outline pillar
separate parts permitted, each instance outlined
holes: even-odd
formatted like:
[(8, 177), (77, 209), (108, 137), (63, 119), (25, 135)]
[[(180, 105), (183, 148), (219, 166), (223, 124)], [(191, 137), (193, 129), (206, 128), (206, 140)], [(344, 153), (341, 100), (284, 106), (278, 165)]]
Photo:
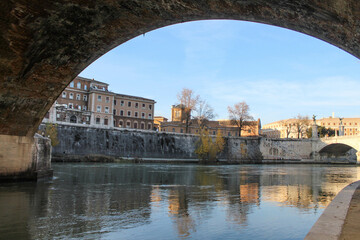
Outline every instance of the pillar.
[(318, 132), (317, 125), (314, 123), (312, 127), (312, 137), (313, 139), (317, 139), (318, 137)]
[(36, 134), (35, 137), (18, 136), (8, 135), (0, 135), (0, 181), (30, 180), (37, 180), (38, 178), (52, 175), (51, 162), (51, 144), (50, 139), (43, 137), (40, 135)]

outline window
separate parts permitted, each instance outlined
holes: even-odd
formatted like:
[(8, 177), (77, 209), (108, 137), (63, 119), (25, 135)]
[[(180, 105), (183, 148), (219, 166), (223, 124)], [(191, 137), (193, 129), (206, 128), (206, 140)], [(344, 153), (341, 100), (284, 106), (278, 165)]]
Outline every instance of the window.
[(70, 84), (70, 88), (71, 86), (73, 89), (74, 85), (74, 83), (73, 80)]
[(137, 126), (137, 122), (134, 122), (134, 127), (136, 130)]
[(228, 132), (228, 136), (231, 136), (231, 134), (232, 133)]
[(142, 118), (145, 118), (145, 113), (142, 113)]
[(100, 117), (96, 117), (96, 124), (100, 124)]
[(109, 103), (110, 101), (110, 97), (106, 97), (106, 103)]
[(213, 135), (216, 135), (216, 131), (213, 131)]
[(84, 85), (84, 90), (87, 90), (87, 85)]
[(100, 95), (98, 95), (98, 101), (102, 101), (102, 96)]
[(151, 130), (151, 124), (149, 122), (148, 126), (148, 130)]
[(62, 94), (62, 98), (66, 98), (66, 92), (63, 92)]
[(134, 117), (138, 117), (138, 112), (134, 112)]
[(77, 117), (73, 115), (73, 116), (70, 117), (70, 123), (77, 123)]
[(149, 109), (151, 110), (152, 109), (152, 105), (150, 103), (149, 105)]
[(97, 106), (97, 112), (101, 112), (101, 106)]
[(151, 119), (152, 119), (152, 114), (148, 114), (148, 118)]
[(81, 100), (81, 95), (79, 94), (76, 95), (76, 100)]
[(121, 119), (119, 122), (119, 127), (123, 127), (123, 121)]
[(81, 110), (81, 105), (78, 105), (78, 110)]
[(141, 123), (141, 129), (145, 129), (145, 124), (143, 123)]
[(117, 101), (115, 99), (113, 102), (115, 106), (117, 102)]
[(113, 110), (113, 115), (116, 115), (116, 109)]
[(131, 102), (129, 100), (128, 104), (128, 107), (131, 107)]
[(108, 119), (106, 117), (104, 120), (104, 125), (108, 125)]
[(87, 95), (83, 95), (83, 101), (87, 101)]
[(144, 110), (146, 107), (146, 106), (143, 102), (142, 107)]
[(70, 93), (69, 95), (69, 99), (73, 99), (73, 93)]
[(132, 116), (131, 115), (131, 111), (128, 111), (127, 114), (128, 117)]
[(71, 103), (69, 103), (68, 107), (69, 109), (73, 109), (73, 104)]
[(87, 110), (87, 106), (84, 105), (83, 108), (83, 110), (87, 111), (85, 110)]
[(123, 116), (124, 115), (124, 111), (122, 109), (120, 112), (120, 116)]
[(129, 121), (127, 121), (126, 126), (128, 128), (132, 127), (131, 126), (131, 122)]
[(105, 107), (105, 113), (109, 113), (109, 107)]
[(81, 83), (79, 81), (77, 84), (77, 88), (80, 89), (81, 89)]
[(180, 129), (180, 133), (183, 133), (183, 129)]
[(136, 102), (135, 104), (135, 108), (138, 108), (139, 105), (140, 104)]
[(122, 106), (124, 106), (124, 101), (121, 101), (120, 104)]
[(172, 132), (175, 132), (175, 128), (172, 128)]

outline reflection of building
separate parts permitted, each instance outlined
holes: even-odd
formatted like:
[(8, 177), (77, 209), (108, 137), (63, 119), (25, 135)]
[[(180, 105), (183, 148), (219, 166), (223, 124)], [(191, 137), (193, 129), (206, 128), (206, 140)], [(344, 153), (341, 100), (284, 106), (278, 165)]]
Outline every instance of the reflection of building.
[(241, 202), (246, 203), (254, 203), (258, 204), (259, 202), (259, 184), (257, 183), (251, 183), (244, 185), (240, 185), (240, 198)]
[[(184, 133), (186, 132), (186, 120), (185, 116), (187, 115), (185, 111), (189, 111), (184, 108), (178, 105), (176, 106), (172, 106), (172, 117), (170, 122), (164, 121), (160, 122), (160, 126), (159, 131), (167, 132)], [(217, 121), (207, 121), (206, 126), (210, 134), (216, 135), (218, 131), (222, 131), (221, 132), (223, 136), (237, 136), (239, 135), (238, 131), (238, 127), (236, 125), (232, 124), (230, 120), (219, 120)], [(261, 128), (260, 118), (256, 121), (248, 122), (247, 126), (241, 132), (241, 136), (258, 136)], [(196, 120), (190, 120), (189, 128), (188, 132), (191, 134), (199, 133), (199, 126)]]
[(114, 93), (108, 90), (108, 84), (91, 79), (76, 77), (69, 85), (58, 98), (43, 121), (49, 121), (55, 123), (63, 123), (84, 124), (108, 128), (112, 127), (145, 129), (152, 130), (154, 126), (153, 125), (154, 107), (155, 101), (150, 99), (145, 98)]
[(186, 197), (186, 189), (175, 189), (170, 191), (169, 200), (169, 213), (173, 216), (173, 220), (176, 222), (177, 230), (180, 238), (181, 237), (188, 237), (190, 234), (190, 232), (195, 230), (195, 223), (188, 211), (188, 203)]

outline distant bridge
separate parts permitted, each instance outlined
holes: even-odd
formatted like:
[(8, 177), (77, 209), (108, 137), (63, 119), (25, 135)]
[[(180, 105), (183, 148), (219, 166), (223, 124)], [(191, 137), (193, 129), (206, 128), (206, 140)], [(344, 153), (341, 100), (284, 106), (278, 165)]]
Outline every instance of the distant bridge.
[[(334, 158), (348, 154), (348, 158), (352, 154), (353, 160), (359, 162), (360, 162), (360, 136), (336, 136), (338, 137), (333, 137), (321, 138), (313, 142), (313, 157), (316, 159), (327, 157)], [(352, 150), (352, 152), (348, 151)]]

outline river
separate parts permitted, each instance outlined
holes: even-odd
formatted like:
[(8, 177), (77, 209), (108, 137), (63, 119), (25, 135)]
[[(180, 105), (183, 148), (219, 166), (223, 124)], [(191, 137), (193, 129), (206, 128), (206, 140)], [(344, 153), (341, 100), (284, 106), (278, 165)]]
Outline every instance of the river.
[(354, 166), (310, 165), (224, 165), (219, 166), (152, 164), (71, 164), (53, 164), (54, 174), (53, 179), (36, 182), (0, 184), (0, 239), (185, 239), (303, 239), (325, 208), (342, 188), (360, 178), (360, 167)]

